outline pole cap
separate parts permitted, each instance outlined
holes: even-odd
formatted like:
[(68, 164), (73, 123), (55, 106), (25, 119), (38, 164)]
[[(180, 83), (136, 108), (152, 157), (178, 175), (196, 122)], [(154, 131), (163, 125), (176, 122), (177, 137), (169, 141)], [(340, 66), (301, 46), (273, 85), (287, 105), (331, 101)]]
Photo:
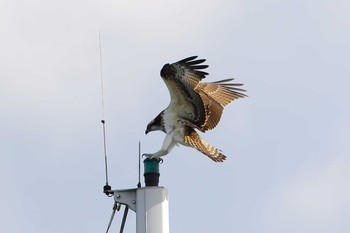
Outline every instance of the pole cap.
[(159, 164), (161, 160), (159, 159), (151, 159), (147, 158), (143, 161), (144, 163), (144, 170), (145, 186), (158, 186), (159, 182), (160, 173), (159, 172)]

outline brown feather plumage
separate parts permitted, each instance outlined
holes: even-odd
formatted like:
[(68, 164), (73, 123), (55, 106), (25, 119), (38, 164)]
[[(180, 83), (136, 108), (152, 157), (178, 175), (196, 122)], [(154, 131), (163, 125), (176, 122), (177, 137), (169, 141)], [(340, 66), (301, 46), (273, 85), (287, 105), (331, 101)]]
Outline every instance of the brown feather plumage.
[(203, 140), (193, 128), (187, 127), (186, 134), (184, 138), (185, 143), (187, 143), (210, 158), (211, 159), (216, 162), (223, 162), (227, 157), (223, 154), (216, 148), (212, 146)]

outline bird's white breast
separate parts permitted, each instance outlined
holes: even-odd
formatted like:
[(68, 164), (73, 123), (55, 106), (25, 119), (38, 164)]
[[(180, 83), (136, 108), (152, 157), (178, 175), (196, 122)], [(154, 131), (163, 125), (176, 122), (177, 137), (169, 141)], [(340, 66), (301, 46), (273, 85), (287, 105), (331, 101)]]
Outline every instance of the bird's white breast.
[(164, 124), (165, 130), (167, 134), (171, 133), (177, 126), (176, 121), (177, 117), (175, 113), (170, 109), (166, 109), (164, 112), (163, 119), (164, 117)]

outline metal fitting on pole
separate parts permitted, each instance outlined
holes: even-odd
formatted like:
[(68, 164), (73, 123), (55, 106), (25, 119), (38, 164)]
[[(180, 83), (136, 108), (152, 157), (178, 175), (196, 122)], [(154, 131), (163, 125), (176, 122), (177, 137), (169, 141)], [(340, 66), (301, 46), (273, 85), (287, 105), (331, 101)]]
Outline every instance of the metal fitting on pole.
[(144, 171), (145, 185), (146, 187), (151, 186), (158, 186), (159, 182), (160, 173), (159, 172), (159, 164), (161, 160), (157, 159), (150, 159), (148, 158), (144, 160)]

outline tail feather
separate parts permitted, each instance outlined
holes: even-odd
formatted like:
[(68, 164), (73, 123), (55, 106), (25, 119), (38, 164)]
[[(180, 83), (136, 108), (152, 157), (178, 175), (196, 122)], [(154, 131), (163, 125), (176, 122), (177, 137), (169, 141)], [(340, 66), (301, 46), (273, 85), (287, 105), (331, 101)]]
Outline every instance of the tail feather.
[(184, 141), (185, 143), (201, 152), (205, 155), (209, 157), (211, 159), (216, 162), (223, 162), (227, 157), (223, 154), (218, 149), (204, 141), (193, 128), (188, 127), (186, 131), (186, 136), (185, 134)]

